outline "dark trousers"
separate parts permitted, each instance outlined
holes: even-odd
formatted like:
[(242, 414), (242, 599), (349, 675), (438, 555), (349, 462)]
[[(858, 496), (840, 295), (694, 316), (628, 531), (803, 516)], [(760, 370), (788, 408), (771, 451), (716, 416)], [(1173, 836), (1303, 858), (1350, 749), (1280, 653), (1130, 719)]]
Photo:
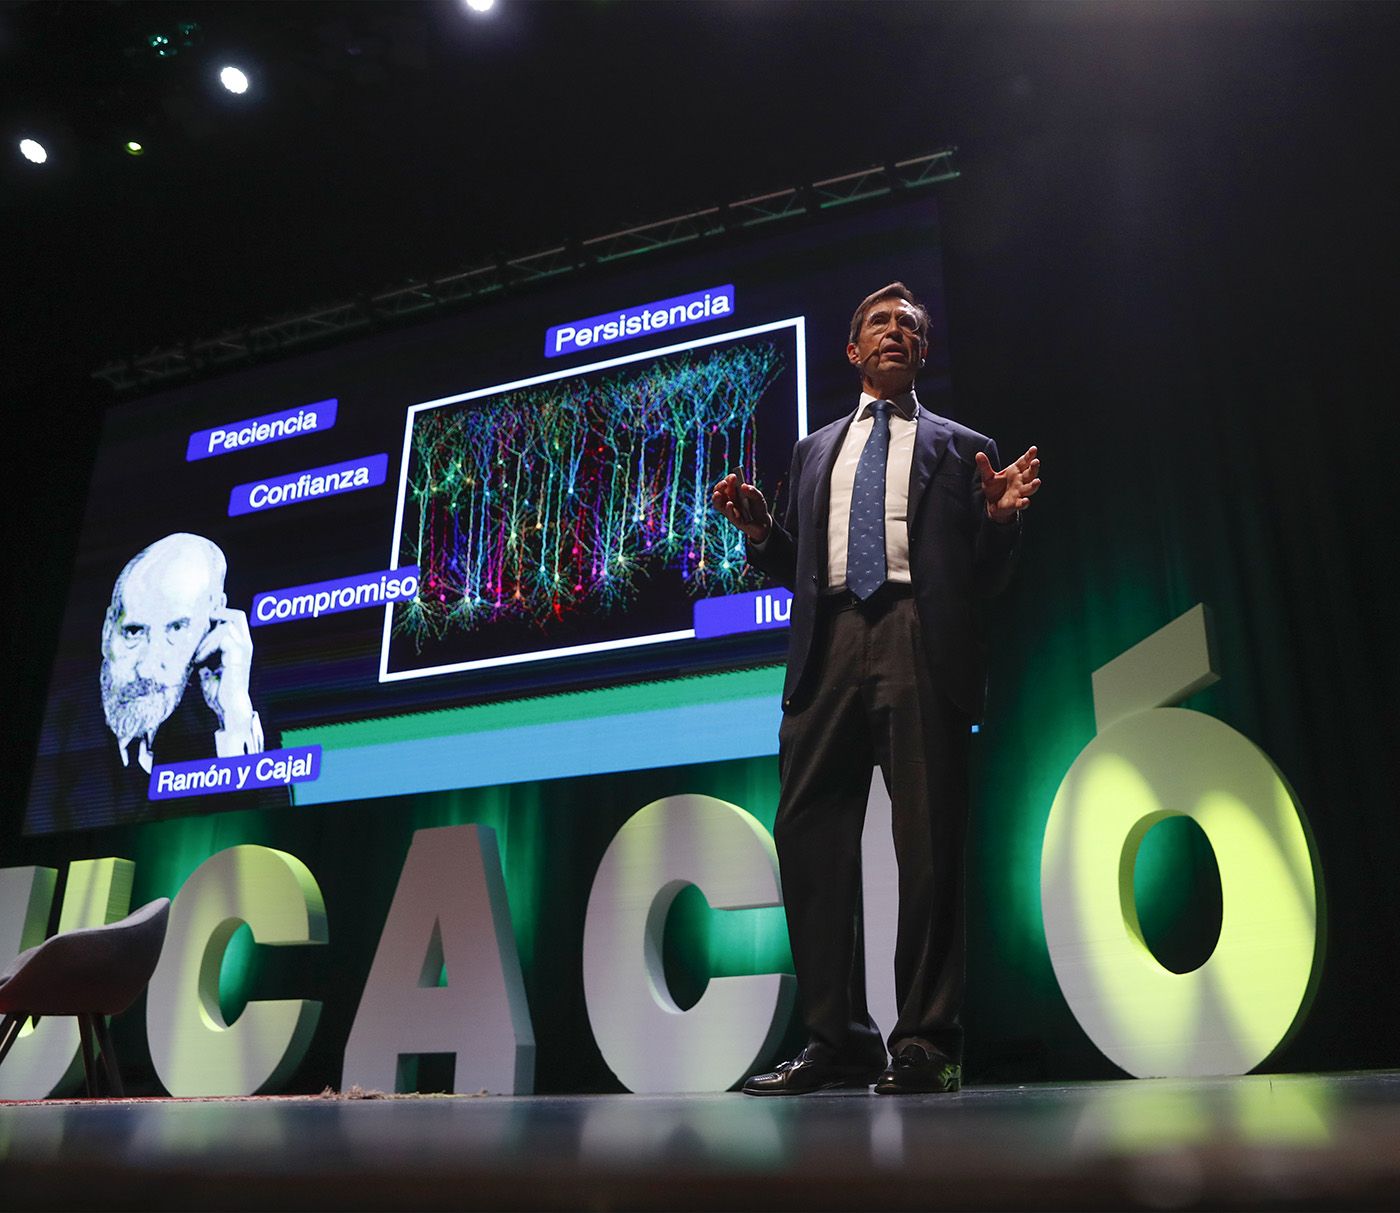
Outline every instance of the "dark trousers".
[(889, 1047), (916, 1040), (960, 1061), (963, 1035), (958, 1019), (965, 984), (964, 851), (968, 812), (969, 718), (935, 687), (925, 659), (915, 605), (906, 587), (887, 585), (864, 605), (837, 598), (824, 605), (817, 638), (815, 683), (785, 715), (780, 728), (780, 799), (775, 828), (785, 907), (803, 1014), (810, 1036), (855, 1061), (875, 1057), (880, 1033), (867, 1012), (859, 922), (862, 831), (872, 769), (879, 765), (891, 798), (899, 898), (894, 980), (899, 1019), (889, 1027)]

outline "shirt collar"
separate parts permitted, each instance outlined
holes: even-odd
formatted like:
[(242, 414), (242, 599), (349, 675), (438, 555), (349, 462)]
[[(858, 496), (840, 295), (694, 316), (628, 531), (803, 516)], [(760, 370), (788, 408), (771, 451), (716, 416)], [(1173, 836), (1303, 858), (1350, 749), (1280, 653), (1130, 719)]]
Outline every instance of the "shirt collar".
[[(915, 392), (912, 388), (906, 392), (889, 398), (896, 414), (905, 420), (913, 420), (917, 418), (920, 408)], [(862, 391), (856, 414), (856, 420), (861, 420), (873, 415), (870, 405), (881, 398)]]

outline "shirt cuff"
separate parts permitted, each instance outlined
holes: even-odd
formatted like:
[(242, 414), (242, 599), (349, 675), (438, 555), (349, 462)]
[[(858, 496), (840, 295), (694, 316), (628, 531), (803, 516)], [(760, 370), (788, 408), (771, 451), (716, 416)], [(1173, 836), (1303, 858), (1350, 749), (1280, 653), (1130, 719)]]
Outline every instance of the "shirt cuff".
[(240, 757), (247, 754), (260, 753), (264, 747), (264, 738), (259, 716), (255, 710), (246, 728), (224, 729), (216, 730), (214, 734), (216, 757)]

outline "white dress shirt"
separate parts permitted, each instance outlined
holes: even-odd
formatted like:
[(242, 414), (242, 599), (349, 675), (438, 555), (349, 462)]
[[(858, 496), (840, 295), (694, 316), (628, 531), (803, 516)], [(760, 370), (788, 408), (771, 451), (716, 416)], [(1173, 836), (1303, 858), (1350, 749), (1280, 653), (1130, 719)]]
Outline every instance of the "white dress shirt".
[[(908, 495), (920, 407), (913, 390), (891, 398), (892, 410), (889, 417), (890, 440), (887, 455), (885, 497), (885, 538), (887, 581), (910, 583), (908, 527)], [(878, 398), (863, 392), (855, 414), (838, 452), (831, 471), (828, 525), (828, 590), (845, 589), (851, 501), (856, 470), (863, 449), (873, 430), (873, 404)]]

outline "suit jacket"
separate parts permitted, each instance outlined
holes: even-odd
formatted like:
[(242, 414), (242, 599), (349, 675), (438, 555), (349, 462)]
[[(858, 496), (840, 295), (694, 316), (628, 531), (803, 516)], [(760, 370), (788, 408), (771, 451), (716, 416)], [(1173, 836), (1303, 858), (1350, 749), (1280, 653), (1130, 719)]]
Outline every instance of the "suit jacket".
[[(974, 454), (983, 450), (995, 469), (1001, 466), (993, 440), (920, 406), (909, 490), (908, 520), (910, 571), (925, 656), (936, 684), (973, 719), (980, 719), (985, 701), (986, 649), (984, 616), (978, 604), (1001, 590), (1009, 580), (1022, 527), (1019, 515), (1014, 523), (995, 524), (987, 516)], [(799, 441), (794, 450), (784, 510), (761, 549), (748, 543), (749, 563), (793, 591), (788, 662), (782, 702), (785, 710), (800, 706), (820, 653), (813, 653), (818, 625), (818, 599), (827, 582), (829, 487), (833, 464), (854, 412)]]

